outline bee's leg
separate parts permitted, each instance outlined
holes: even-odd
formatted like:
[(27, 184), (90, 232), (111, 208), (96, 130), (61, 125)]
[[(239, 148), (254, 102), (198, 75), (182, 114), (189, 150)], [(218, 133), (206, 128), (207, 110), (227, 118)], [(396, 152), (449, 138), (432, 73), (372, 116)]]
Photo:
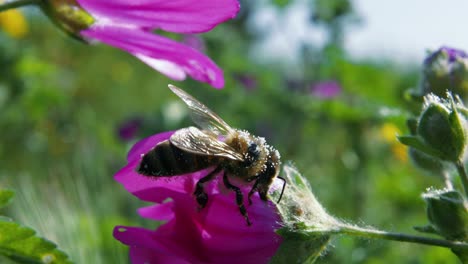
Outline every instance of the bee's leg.
[(248, 194), (248, 197), (249, 205), (252, 205), (252, 202), (251, 197), (254, 193), (258, 191), (257, 187), (258, 185), (258, 178), (257, 176), (257, 180), (256, 180)]
[(220, 172), (222, 168), (218, 166), (211, 172), (202, 178), (196, 183), (196, 187), (194, 192), (194, 196), (195, 196), (200, 208), (201, 209), (205, 207), (208, 201), (208, 196), (204, 190), (203, 185), (205, 183), (211, 180)]
[(244, 216), (247, 222), (247, 225), (250, 226), (251, 224), (245, 207), (243, 203), (243, 196), (242, 192), (240, 188), (231, 184), (229, 181), (226, 173), (224, 173), (223, 178), (224, 185), (229, 189), (235, 191), (236, 195), (236, 202), (242, 215)]

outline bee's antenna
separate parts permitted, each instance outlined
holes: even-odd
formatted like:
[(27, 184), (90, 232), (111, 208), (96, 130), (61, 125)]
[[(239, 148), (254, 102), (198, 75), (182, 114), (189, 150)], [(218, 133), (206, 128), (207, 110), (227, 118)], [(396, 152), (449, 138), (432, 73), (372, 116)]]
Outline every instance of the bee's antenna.
[(277, 202), (278, 204), (281, 200), (286, 186), (286, 180), (282, 177), (278, 176), (277, 178), (283, 181), (284, 182), (283, 185), (281, 193), (279, 198)]

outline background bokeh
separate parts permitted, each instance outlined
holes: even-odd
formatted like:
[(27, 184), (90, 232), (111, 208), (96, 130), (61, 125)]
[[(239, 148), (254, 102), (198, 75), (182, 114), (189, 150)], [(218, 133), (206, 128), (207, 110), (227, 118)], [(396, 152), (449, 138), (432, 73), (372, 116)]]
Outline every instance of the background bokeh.
[[(284, 161), (291, 160), (309, 180), (316, 195), (331, 214), (351, 222), (374, 226), (393, 231), (416, 233), (411, 227), (426, 224), (425, 207), (420, 195), (429, 186), (442, 187), (442, 180), (424, 175), (413, 167), (407, 156), (405, 147), (396, 141), (395, 134), (406, 134), (405, 118), (418, 113), (418, 106), (407, 101), (407, 90), (418, 85), (421, 61), (394, 61), (387, 56), (359, 59), (349, 54), (345, 48), (346, 41), (354, 37), (347, 32), (363, 25), (363, 19), (349, 0), (316, 0), (304, 5), (310, 27), (320, 27), (324, 33), (318, 42), (289, 37), (285, 29), (283, 42), (290, 43), (296, 57), (287, 60), (279, 56), (264, 57), (258, 50), (259, 45), (266, 45), (272, 29), (268, 23), (259, 23), (257, 15), (265, 8), (273, 9), (280, 22), (296, 1), (242, 1), (242, 8), (238, 17), (203, 35), (185, 36), (159, 33), (202, 48), (224, 71), (227, 86), (222, 90), (215, 90), (207, 85), (193, 81), (175, 82), (154, 71), (128, 54), (105, 45), (87, 46), (70, 38), (61, 32), (36, 9), (22, 9), (27, 24), (15, 23), (13, 33), (7, 30), (5, 19), (0, 20), (3, 30), (0, 35), (0, 185), (17, 191), (16, 200), (5, 210), (8, 215), (26, 225), (35, 228), (41, 235), (55, 242), (78, 263), (128, 263), (127, 248), (111, 237), (114, 225), (141, 225), (153, 229), (156, 223), (140, 219), (135, 210), (144, 204), (124, 190), (112, 177), (125, 163), (126, 151), (139, 139), (160, 132), (192, 125), (184, 104), (166, 88), (168, 83), (180, 86), (211, 108), (230, 124), (264, 137), (279, 150)], [(338, 236), (318, 263), (456, 263), (456, 258), (446, 249), (394, 242), (362, 240)]]

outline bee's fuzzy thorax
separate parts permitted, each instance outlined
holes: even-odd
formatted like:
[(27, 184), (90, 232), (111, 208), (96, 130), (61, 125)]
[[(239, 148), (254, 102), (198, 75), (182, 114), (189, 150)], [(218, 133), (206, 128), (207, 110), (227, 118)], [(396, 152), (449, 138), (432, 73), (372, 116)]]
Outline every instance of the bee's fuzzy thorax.
[(258, 174), (265, 171), (267, 168), (266, 162), (269, 160), (272, 160), (276, 163), (275, 166), (279, 166), (279, 154), (277, 150), (267, 144), (265, 138), (251, 135), (248, 131), (235, 129), (234, 131), (225, 138), (225, 142), (232, 147), (239, 153), (243, 153), (246, 160), (250, 159), (249, 158), (249, 153), (248, 149), (251, 144), (255, 144), (258, 150), (258, 155), (251, 164), (249, 164), (242, 169), (238, 169), (232, 174), (240, 178), (246, 179), (247, 176), (257, 175)]

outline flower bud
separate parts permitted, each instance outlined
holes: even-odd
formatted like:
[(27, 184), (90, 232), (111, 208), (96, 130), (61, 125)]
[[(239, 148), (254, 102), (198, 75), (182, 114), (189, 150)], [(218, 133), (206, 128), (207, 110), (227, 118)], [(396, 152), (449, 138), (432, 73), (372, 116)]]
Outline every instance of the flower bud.
[(80, 31), (88, 28), (95, 22), (95, 18), (84, 9), (74, 0), (46, 0), (41, 6), (42, 10), (47, 14), (52, 21), (64, 31), (71, 36), (80, 40), (83, 40), (79, 33)]
[(410, 136), (398, 137), (402, 143), (415, 148), (427, 154), (445, 161), (456, 162), (463, 160), (467, 143), (467, 129), (466, 108), (459, 102), (456, 103), (449, 93), (448, 99), (442, 99), (432, 94), (425, 97), (424, 108), (418, 122), (416, 129), (416, 134)]
[(286, 263), (294, 260), (298, 263), (312, 263), (312, 261), (322, 254), (330, 240), (330, 236), (340, 230), (344, 224), (336, 219), (329, 215), (315, 197), (306, 179), (293, 167), (289, 165), (285, 165), (283, 169), (283, 176), (288, 184), (285, 190), (281, 202), (276, 205), (283, 221), (284, 227), (276, 231), (282, 236), (283, 241), (278, 251), (273, 258), (271, 263)]
[(456, 110), (450, 110), (443, 104), (431, 102), (426, 108), (420, 117), (417, 132), (424, 140), (427, 144), (441, 152), (445, 160), (457, 161), (464, 153), (466, 142), (465, 120), (460, 116)]
[(420, 87), (420, 92), (421, 96), (431, 93), (435, 94), (440, 97), (446, 97), (446, 92), (448, 89), (451, 93), (459, 95), (464, 99), (468, 98), (468, 56), (464, 51), (446, 47), (442, 47), (431, 54), (424, 60), (423, 69), (423, 75)]
[(466, 240), (468, 237), (468, 205), (467, 203), (459, 192), (452, 190), (431, 190), (424, 194), (423, 193), (423, 198), (426, 202), (427, 206), (427, 215), (431, 225), (436, 232), (447, 239), (454, 240)]

